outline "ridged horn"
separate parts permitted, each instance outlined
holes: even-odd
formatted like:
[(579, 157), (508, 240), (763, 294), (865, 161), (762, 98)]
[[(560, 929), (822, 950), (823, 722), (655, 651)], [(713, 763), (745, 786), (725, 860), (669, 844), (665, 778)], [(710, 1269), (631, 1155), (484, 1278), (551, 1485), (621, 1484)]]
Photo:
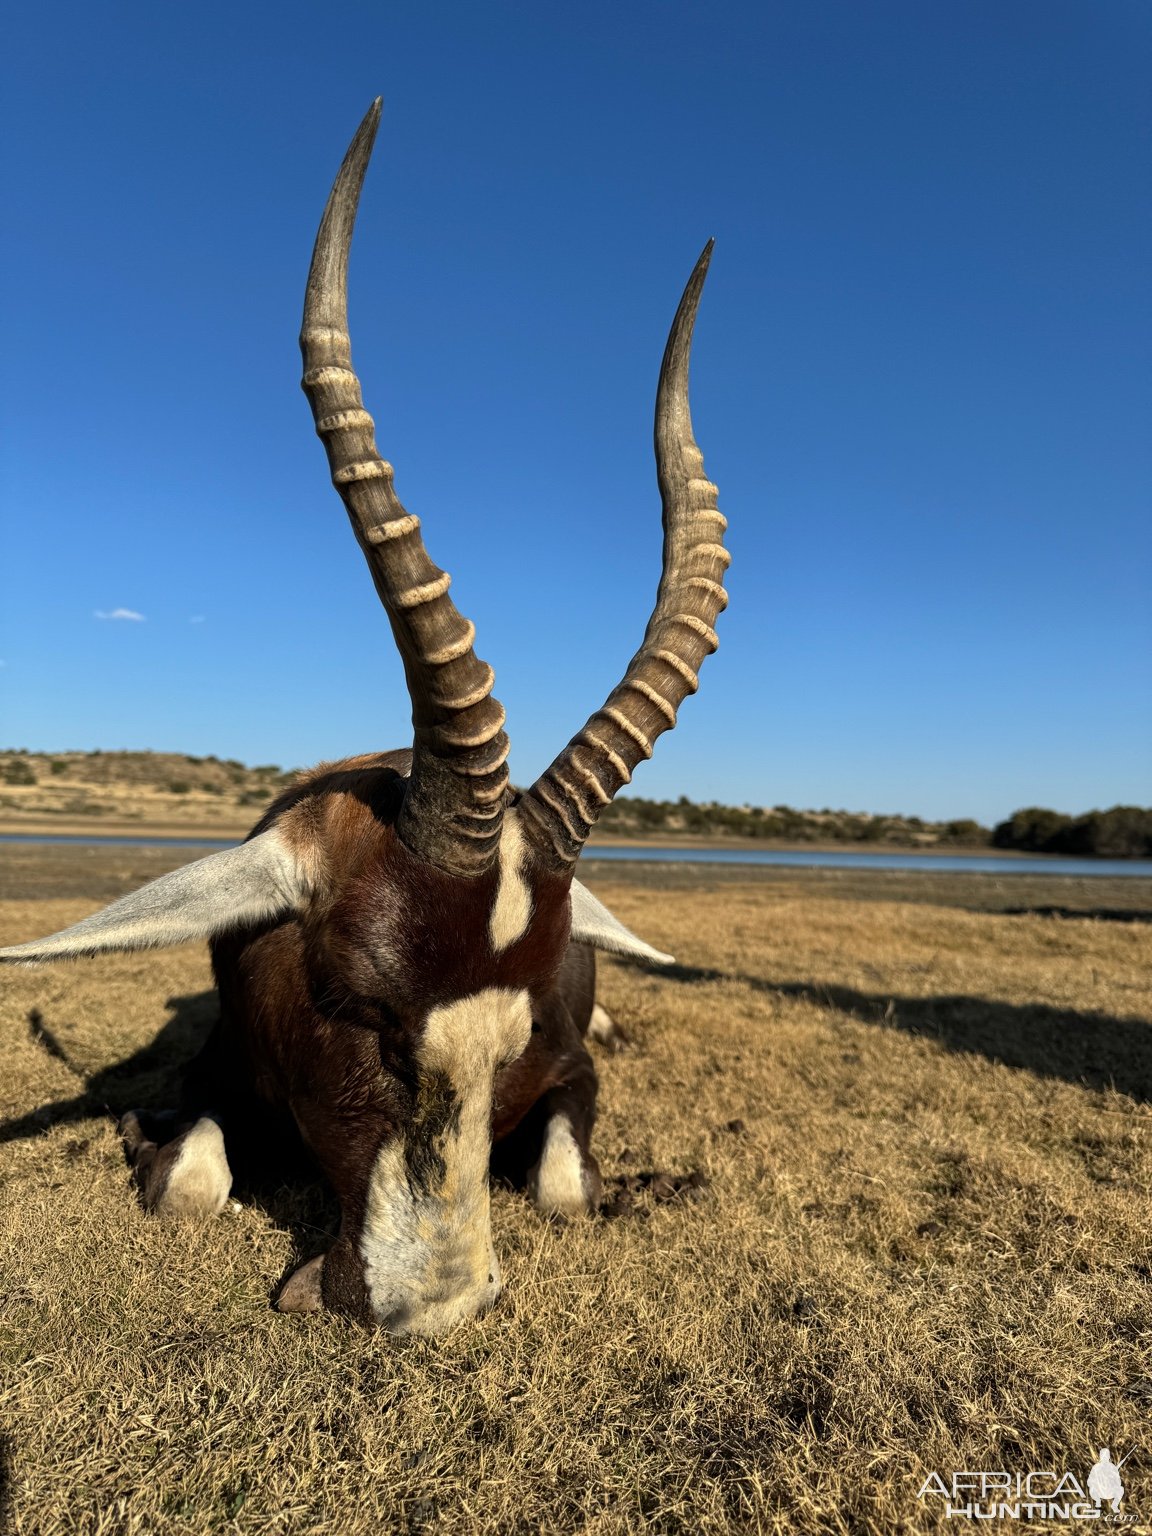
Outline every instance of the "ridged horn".
[(317, 236), (307, 286), (300, 343), (304, 361), (303, 387), (327, 452), (333, 484), (341, 496), (390, 622), (403, 661), (412, 707), (414, 737), (412, 771), (396, 828), (406, 845), (420, 857), (452, 873), (481, 874), (496, 857), (506, 792), (508, 741), (503, 729), (504, 711), (492, 693), (494, 673), (473, 651), (474, 626), (460, 615), (448, 594), (450, 577), (430, 560), (421, 537), (419, 517), (408, 514), (394, 491), (392, 466), (380, 456), (352, 362), (347, 317), (347, 265), (360, 192), (380, 118), (381, 103), (378, 98), (363, 120), (335, 180)]
[(728, 601), (722, 578), (731, 558), (721, 542), (727, 523), (717, 506), (717, 488), (704, 476), (702, 456), (693, 437), (688, 391), (690, 350), (696, 313), (713, 246), (710, 239), (693, 270), (676, 313), (663, 358), (657, 394), (654, 435), (657, 474), (663, 505), (663, 567), (655, 605), (640, 647), (618, 687), (521, 799), (526, 831), (545, 860), (563, 869), (578, 858), (593, 825), (641, 760), (651, 756), (656, 736), (675, 725), (677, 711), (686, 695), (696, 690), (702, 660), (717, 647), (715, 622)]

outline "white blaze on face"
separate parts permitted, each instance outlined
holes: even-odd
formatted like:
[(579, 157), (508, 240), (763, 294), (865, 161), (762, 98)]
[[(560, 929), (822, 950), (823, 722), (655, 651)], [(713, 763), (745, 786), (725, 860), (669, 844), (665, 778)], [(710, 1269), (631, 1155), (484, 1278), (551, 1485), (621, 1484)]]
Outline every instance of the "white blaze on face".
[(531, 892), (524, 874), (526, 851), (523, 835), (515, 808), (507, 810), (503, 819), (499, 852), (499, 881), (489, 923), (489, 937), (493, 952), (499, 954), (521, 938), (527, 929), (532, 910)]
[(489, 1172), (493, 1081), (496, 1071), (523, 1052), (531, 1033), (531, 1011), (528, 992), (491, 987), (430, 1013), (416, 1057), (421, 1078), (420, 1096), (438, 1096), (451, 1110), (430, 1136), (424, 1176), (414, 1177), (411, 1138), (401, 1134), (382, 1148), (371, 1176), (360, 1248), (371, 1305), (378, 1320), (394, 1333), (440, 1333), (494, 1301), (500, 1290), (500, 1275), (490, 1235)]

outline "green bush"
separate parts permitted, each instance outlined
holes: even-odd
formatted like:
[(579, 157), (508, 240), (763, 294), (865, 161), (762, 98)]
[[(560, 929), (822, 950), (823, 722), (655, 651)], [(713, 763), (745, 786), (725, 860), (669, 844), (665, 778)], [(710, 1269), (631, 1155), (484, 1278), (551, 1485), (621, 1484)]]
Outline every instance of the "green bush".
[(1049, 844), (1071, 823), (1071, 817), (1045, 808), (1029, 807), (1015, 812), (1009, 820), (999, 824), (993, 829), (992, 842), (994, 847), (1034, 851), (1051, 851)]
[(945, 822), (939, 835), (942, 841), (969, 844), (983, 844), (988, 842), (988, 830), (971, 818), (962, 818)]
[(1117, 806), (1105, 811), (1093, 811), (1075, 818), (1043, 808), (1032, 807), (1019, 811), (994, 829), (992, 840), (995, 847), (1056, 854), (1121, 858), (1152, 858), (1152, 810), (1133, 806)]

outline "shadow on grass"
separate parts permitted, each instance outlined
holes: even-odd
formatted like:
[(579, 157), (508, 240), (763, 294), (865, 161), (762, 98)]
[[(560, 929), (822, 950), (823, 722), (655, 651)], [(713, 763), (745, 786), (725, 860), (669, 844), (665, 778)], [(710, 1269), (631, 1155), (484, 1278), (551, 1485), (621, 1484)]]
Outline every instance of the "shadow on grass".
[(201, 1047), (217, 1017), (218, 1003), (214, 989), (193, 995), (169, 998), (166, 1005), (172, 1014), (151, 1042), (132, 1054), (88, 1076), (72, 1062), (67, 1050), (36, 1008), (28, 1014), (29, 1034), (39, 1047), (70, 1070), (78, 1080), (78, 1092), (72, 1097), (49, 1102), (18, 1118), (0, 1121), (0, 1143), (36, 1136), (58, 1123), (73, 1123), (106, 1114), (118, 1119), (127, 1109), (165, 1110), (179, 1101), (181, 1071)]
[(1056, 905), (1034, 905), (1030, 906), (1005, 907), (999, 910), (1002, 916), (1032, 915), (1062, 919), (1104, 921), (1131, 924), (1152, 923), (1152, 910), (1129, 908), (1078, 908)]
[(936, 1040), (948, 1050), (978, 1054), (993, 1062), (1095, 1089), (1113, 1089), (1140, 1101), (1152, 1102), (1152, 1021), (1036, 1004), (1019, 1005), (965, 994), (919, 997), (867, 992), (835, 985), (773, 982), (763, 978), (681, 965), (664, 967), (640, 965), (652, 975), (689, 984), (719, 981), (738, 982), (760, 992), (812, 1002), (870, 1024)]
[[(1096, 1089), (1112, 1088), (1138, 1100), (1152, 1103), (1152, 1021), (1036, 1004), (1020, 1005), (966, 995), (911, 997), (823, 984), (785, 983), (705, 967), (639, 965), (653, 976), (690, 985), (718, 981), (735, 981), (763, 993), (806, 1000), (866, 1022), (936, 1040), (951, 1051), (977, 1053), (994, 1062)], [(83, 1087), (74, 1097), (47, 1103), (18, 1118), (0, 1122), (0, 1143), (37, 1136), (56, 1124), (77, 1122), (106, 1114), (118, 1119), (130, 1107), (159, 1112), (179, 1102), (181, 1072), (203, 1044), (218, 1014), (217, 994), (213, 990), (167, 1000), (172, 1014), (152, 1041), (141, 1049), (85, 1079), (35, 1010), (29, 1017), (30, 1032), (41, 1048), (75, 1072)]]
[[(34, 1008), (28, 1016), (29, 1032), (36, 1044), (75, 1075), (81, 1088), (73, 1097), (51, 1101), (22, 1116), (0, 1122), (0, 1144), (40, 1136), (54, 1126), (108, 1116), (116, 1122), (129, 1109), (142, 1111), (147, 1121), (159, 1116), (153, 1127), (162, 1142), (176, 1130), (175, 1118), (169, 1120), (167, 1134), (157, 1129), (168, 1111), (180, 1102), (182, 1074), (206, 1040), (219, 1014), (218, 996), (215, 989), (167, 1000), (170, 1017), (147, 1046), (87, 1077), (70, 1059), (67, 1049)], [(319, 1171), (291, 1126), (269, 1125), (266, 1146), (263, 1137), (228, 1139), (228, 1153), (235, 1175), (234, 1194), (246, 1203), (259, 1207), (293, 1236), (296, 1253), (286, 1273), (329, 1245), (339, 1219), (335, 1202)]]

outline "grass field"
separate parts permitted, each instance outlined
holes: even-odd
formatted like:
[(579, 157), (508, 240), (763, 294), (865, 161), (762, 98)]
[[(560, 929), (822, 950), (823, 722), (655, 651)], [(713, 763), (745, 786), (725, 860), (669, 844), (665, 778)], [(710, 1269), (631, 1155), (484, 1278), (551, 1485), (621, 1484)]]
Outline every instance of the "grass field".
[[(7, 1448), (6, 1519), (14, 1533), (167, 1533), (592, 1532), (921, 1532), (945, 1527), (942, 1500), (916, 1498), (925, 1476), (969, 1469), (1087, 1471), (1102, 1444), (1126, 1452), (1128, 1530), (1152, 1530), (1152, 890), (1149, 882), (755, 870), (591, 866), (588, 881), (626, 922), (681, 961), (670, 975), (604, 962), (600, 996), (632, 1037), (626, 1051), (601, 1057), (602, 1112), (597, 1141), (614, 1215), (566, 1226), (543, 1223), (516, 1194), (497, 1190), (492, 1219), (507, 1288), (496, 1310), (441, 1341), (395, 1342), (328, 1316), (282, 1318), (268, 1307), (276, 1283), (332, 1215), (320, 1191), (289, 1189), (197, 1228), (160, 1226), (137, 1210), (108, 1111), (166, 1100), (174, 1072), (212, 1016), (209, 970), (202, 947), (5, 974), (3, 998), (2, 1426)], [(178, 851), (6, 849), (0, 933), (5, 942), (48, 932), (187, 856)], [(707, 1185), (678, 1199), (647, 1175), (700, 1170)]]

